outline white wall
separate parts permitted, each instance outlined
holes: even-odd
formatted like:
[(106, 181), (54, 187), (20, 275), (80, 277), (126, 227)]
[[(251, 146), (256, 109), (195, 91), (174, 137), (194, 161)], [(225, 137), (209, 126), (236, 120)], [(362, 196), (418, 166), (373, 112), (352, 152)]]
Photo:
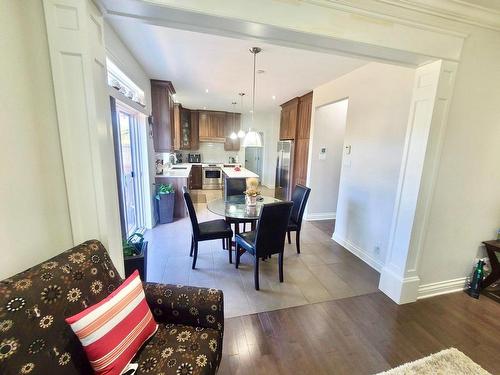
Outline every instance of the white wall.
[[(348, 99), (344, 99), (339, 101), (316, 108), (313, 108), (314, 114), (314, 123), (311, 145), (309, 179), (308, 183), (310, 187), (314, 187), (314, 191), (310, 196), (307, 208), (307, 214), (306, 218), (309, 220), (320, 219), (332, 219), (336, 216), (344, 142), (345, 135), (348, 105)], [(327, 147), (326, 159), (319, 159), (320, 151), (323, 147)]]
[[(344, 155), (340, 179), (334, 239), (379, 270), (383, 262), (388, 243), (407, 124), (413, 85), (414, 69), (379, 63), (370, 63), (333, 81), (314, 89), (313, 108), (345, 98), (349, 101), (348, 105), (344, 145), (351, 145), (351, 155)], [(311, 184), (320, 163), (313, 153), (310, 171), (311, 200), (322, 199), (327, 193), (320, 184)], [(316, 129), (315, 112), (312, 116), (313, 146), (311, 152), (317, 153), (324, 133), (321, 129)], [(323, 170), (322, 174), (328, 174), (329, 170)], [(377, 245), (379, 250), (375, 251)]]
[(67, 201), (54, 98), (42, 4), (37, 1), (1, 1), (0, 6), (0, 48), (2, 55), (0, 62), (1, 81), (0, 98), (2, 105), (0, 116), (1, 135), (0, 140), (0, 236), (2, 240), (3, 252), (0, 267), (0, 280), (8, 277), (72, 247), (72, 236)]
[[(246, 131), (251, 127), (253, 130), (264, 133), (263, 146), (263, 175), (261, 179), (262, 184), (270, 188), (274, 188), (275, 184), (276, 162), (277, 144), (279, 137), (280, 115), (280, 109), (278, 105), (276, 111), (261, 113), (257, 112), (254, 117), (254, 121), (252, 125), (252, 118), (251, 114), (242, 114), (241, 119), (242, 128)], [(244, 150), (243, 148), (239, 151), (243, 153), (243, 157), (240, 157), (240, 160), (244, 160)]]
[[(472, 264), (477, 255), (485, 256), (483, 250), (478, 251), (482, 241), (495, 238), (495, 232), (500, 226), (500, 84), (500, 33), (471, 27), (469, 38), (465, 42), (461, 61), (455, 83), (455, 91), (450, 109), (448, 122), (426, 234), (423, 244), (423, 252), (420, 267), (421, 285), (427, 286), (429, 292), (441, 292), (453, 288), (461, 288), (465, 277), (470, 275)], [(441, 282), (457, 280), (456, 284)]]

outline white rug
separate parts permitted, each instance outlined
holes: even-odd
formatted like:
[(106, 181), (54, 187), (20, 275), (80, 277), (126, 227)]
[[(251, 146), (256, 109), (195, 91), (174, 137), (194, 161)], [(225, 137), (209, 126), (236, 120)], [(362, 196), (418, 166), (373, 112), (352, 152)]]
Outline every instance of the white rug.
[(393, 369), (377, 374), (380, 375), (461, 375), (492, 375), (486, 371), (463, 353), (454, 348), (450, 348), (415, 361), (406, 363)]

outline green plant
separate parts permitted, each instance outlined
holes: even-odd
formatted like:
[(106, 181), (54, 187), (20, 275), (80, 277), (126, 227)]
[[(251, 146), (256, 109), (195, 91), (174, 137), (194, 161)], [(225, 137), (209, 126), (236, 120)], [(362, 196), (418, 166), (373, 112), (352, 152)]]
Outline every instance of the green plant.
[(172, 184), (160, 184), (157, 189), (157, 193), (155, 197), (158, 200), (160, 200), (162, 195), (174, 193), (174, 189)]

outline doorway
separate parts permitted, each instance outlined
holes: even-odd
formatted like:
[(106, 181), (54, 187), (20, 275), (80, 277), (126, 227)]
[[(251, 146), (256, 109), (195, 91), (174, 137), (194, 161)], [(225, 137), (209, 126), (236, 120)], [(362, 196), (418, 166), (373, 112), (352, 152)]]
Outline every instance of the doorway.
[(115, 162), (117, 175), (120, 213), (122, 232), (125, 238), (138, 231), (142, 232), (144, 229), (144, 222), (143, 185), (143, 159), (140, 135), (138, 113), (124, 104), (111, 97), (111, 107), (115, 148)]
[[(261, 182), (263, 178), (262, 174), (263, 166), (263, 147), (245, 147), (245, 168), (259, 175)], [(263, 136), (263, 132), (259, 132), (262, 142), (264, 140)]]

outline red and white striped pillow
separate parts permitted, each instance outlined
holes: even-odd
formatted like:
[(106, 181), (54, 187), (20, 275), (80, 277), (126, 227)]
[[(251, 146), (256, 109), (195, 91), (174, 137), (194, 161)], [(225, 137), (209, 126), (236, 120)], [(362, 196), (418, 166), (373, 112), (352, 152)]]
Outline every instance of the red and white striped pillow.
[(121, 374), (141, 347), (156, 331), (158, 326), (153, 317), (145, 298), (144, 290), (137, 270), (125, 280), (122, 285), (107, 297), (98, 303), (71, 317), (65, 319), (80, 340), (92, 367), (96, 374), (104, 374), (108, 375)]

